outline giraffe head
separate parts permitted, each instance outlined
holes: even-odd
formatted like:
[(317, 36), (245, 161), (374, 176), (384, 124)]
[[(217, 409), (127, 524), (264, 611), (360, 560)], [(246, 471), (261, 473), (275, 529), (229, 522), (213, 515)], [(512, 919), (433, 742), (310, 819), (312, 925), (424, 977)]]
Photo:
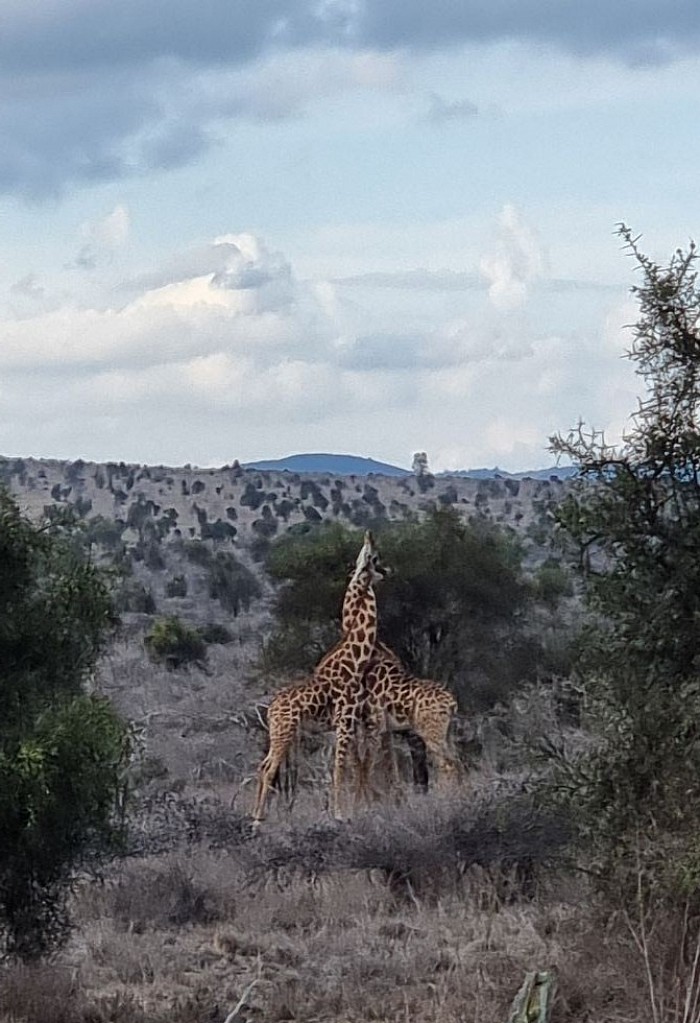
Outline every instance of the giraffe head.
[(366, 530), (364, 537), (364, 543), (358, 555), (353, 573), (350, 582), (370, 586), (374, 583), (383, 579), (386, 574), (386, 569), (382, 566), (380, 556), (375, 544), (374, 537), (370, 530)]

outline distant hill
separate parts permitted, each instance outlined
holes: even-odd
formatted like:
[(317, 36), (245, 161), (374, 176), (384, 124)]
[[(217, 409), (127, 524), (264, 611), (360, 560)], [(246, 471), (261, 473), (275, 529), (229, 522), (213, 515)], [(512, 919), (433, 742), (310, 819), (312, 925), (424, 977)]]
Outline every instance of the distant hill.
[[(372, 474), (397, 477), (411, 476), (410, 470), (372, 459), (358, 456), (327, 453), (308, 453), (292, 455), (281, 459), (261, 460), (244, 464), (244, 468), (271, 471), (302, 473), (321, 473), (342, 476), (352, 475), (365, 476)], [(483, 468), (445, 471), (435, 474), (442, 477), (454, 477), (472, 479), (548, 479), (555, 477), (561, 480), (567, 480), (576, 475), (576, 468), (569, 466), (555, 466), (517, 472), (509, 472), (496, 466), (492, 468)]]
[(342, 476), (352, 475), (365, 476), (372, 474), (397, 477), (410, 475), (410, 471), (390, 464), (359, 456), (325, 453), (309, 453), (292, 455), (281, 459), (256, 461), (243, 464), (245, 468), (266, 471), (284, 471), (298, 473), (324, 473)]
[(562, 480), (567, 480), (573, 478), (577, 472), (576, 468), (572, 466), (552, 466), (546, 468), (516, 472), (512, 473), (497, 467), (492, 469), (484, 468), (465, 470), (449, 470), (436, 475), (474, 479), (494, 479), (498, 478), (523, 480), (527, 478), (543, 480), (547, 480), (553, 477)]

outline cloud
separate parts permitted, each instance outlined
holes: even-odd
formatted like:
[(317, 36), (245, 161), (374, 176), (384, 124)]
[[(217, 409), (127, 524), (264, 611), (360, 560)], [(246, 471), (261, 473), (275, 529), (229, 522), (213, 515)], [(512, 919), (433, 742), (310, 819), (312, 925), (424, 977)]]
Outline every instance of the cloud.
[(429, 103), (425, 118), (430, 123), (436, 125), (459, 121), (470, 120), (478, 116), (479, 110), (475, 103), (467, 99), (447, 101), (436, 93), (431, 93), (429, 97)]
[(380, 48), (409, 47), (422, 50), (449, 47), (461, 42), (488, 43), (509, 39), (555, 46), (577, 54), (613, 54), (627, 60), (662, 60), (688, 49), (697, 50), (700, 39), (700, 18), (694, 0), (681, 0), (669, 6), (661, 6), (653, 0), (619, 0), (613, 5), (597, 0), (582, 3), (575, 0), (565, 0), (553, 5), (545, 0), (505, 0), (497, 4), (485, 4), (479, 0), (443, 0), (427, 5), (421, 0), (368, 0), (357, 15), (353, 38), (363, 44)]
[(2, 42), (0, 38), (0, 88), (4, 97), (0, 108), (0, 192), (19, 193), (33, 200), (59, 195), (71, 186), (97, 183), (178, 168), (194, 161), (225, 138), (227, 121), (271, 122), (303, 116), (308, 105), (344, 92), (394, 90), (401, 77), (401, 59), (391, 54), (315, 51), (302, 54), (293, 49), (261, 60), (250, 66), (216, 61), (191, 64), (174, 55), (157, 59), (142, 55), (144, 61), (137, 71), (124, 54), (102, 64), (67, 59), (61, 69), (37, 68), (30, 71), (30, 61), (11, 77), (2, 65)]
[(337, 278), (333, 278), (333, 283), (343, 286), (356, 287), (368, 287), (422, 291), (448, 292), (478, 290), (483, 288), (483, 281), (479, 274), (473, 272), (457, 271), (446, 269), (434, 271), (420, 268), (401, 271), (377, 271)]
[[(428, 450), (437, 469), (450, 455), (452, 467), (488, 462), (518, 469), (543, 463), (547, 434), (567, 427), (581, 414), (600, 426), (620, 427), (620, 409), (633, 409), (636, 384), (630, 368), (618, 357), (627, 342), (619, 335), (619, 322), (635, 318), (626, 306), (601, 317), (598, 333), (563, 335), (526, 325), (519, 317), (503, 317), (478, 290), (468, 296), (469, 312), (417, 330), (411, 309), (397, 315), (391, 331), (378, 326), (373, 302), (348, 315), (335, 284), (300, 280), (289, 260), (251, 233), (224, 234), (195, 250), (175, 255), (149, 277), (134, 281), (111, 308), (92, 308), (64, 299), (58, 308), (44, 309), (41, 300), (0, 323), (0, 417), (6, 450), (23, 453), (207, 464), (307, 448), (311, 442), (328, 450), (369, 450), (395, 460), (408, 459), (412, 450)], [(118, 216), (96, 220), (92, 233), (114, 244), (126, 235)], [(17, 300), (33, 296), (37, 281), (17, 281)]]
[[(0, 49), (0, 191), (39, 198), (61, 194), (66, 188), (179, 167), (194, 161), (226, 135), (225, 123), (233, 119), (268, 121), (303, 116), (310, 106), (340, 92), (395, 89), (403, 65), (416, 53), (512, 42), (535, 47), (548, 46), (580, 56), (613, 56), (633, 65), (652, 65), (700, 49), (700, 18), (695, 0), (682, 0), (664, 5), (655, 0), (631, 0), (548, 3), (544, 0), (509, 0), (489, 5), (480, 0), (347, 0), (260, 0), (249, 4), (227, 0), (35, 0), (29, 5), (10, 0), (4, 4)], [(476, 107), (469, 99), (447, 99), (436, 93), (430, 97), (427, 119), (436, 125), (476, 116)]]
[(128, 209), (119, 203), (110, 213), (98, 220), (85, 222), (81, 227), (79, 233), (85, 240), (77, 254), (72, 265), (81, 269), (94, 269), (102, 262), (109, 262), (113, 256), (114, 252), (126, 244), (130, 229), (130, 217)]
[(498, 237), (493, 254), (484, 257), (481, 262), (481, 270), (489, 284), (489, 297), (494, 306), (502, 310), (511, 310), (523, 305), (527, 297), (529, 286), (543, 275), (544, 263), (542, 249), (535, 233), (525, 222), (522, 216), (514, 206), (507, 204), (500, 213)]
[(40, 0), (30, 5), (11, 4), (3, 13), (3, 31), (0, 41), (0, 64), (13, 73), (36, 70), (60, 72), (79, 66), (86, 69), (142, 66), (159, 61), (176, 60), (194, 67), (239, 66), (273, 50), (326, 46), (342, 46), (380, 50), (445, 48), (461, 43), (483, 43), (511, 40), (551, 44), (576, 53), (612, 53), (628, 58), (640, 55), (656, 60), (678, 50), (697, 49), (700, 38), (700, 18), (694, 0), (680, 0), (663, 6), (655, 0), (619, 0), (613, 5), (597, 0), (582, 3), (566, 0), (554, 5), (544, 0), (508, 0), (488, 5), (479, 0), (440, 0), (427, 6), (423, 0), (260, 0), (252, 5), (224, 0), (123, 0), (117, 5), (106, 0)]
[(35, 274), (30, 273), (12, 284), (9, 289), (11, 294), (35, 300), (43, 299), (45, 295), (45, 289), (39, 282)]

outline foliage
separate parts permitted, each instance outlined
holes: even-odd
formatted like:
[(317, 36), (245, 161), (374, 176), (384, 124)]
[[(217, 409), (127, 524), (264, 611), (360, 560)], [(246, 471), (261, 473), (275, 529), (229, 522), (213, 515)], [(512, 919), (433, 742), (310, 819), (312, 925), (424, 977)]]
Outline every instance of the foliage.
[(697, 780), (700, 769), (700, 660), (697, 641), (700, 622), (700, 338), (698, 327), (700, 292), (697, 284), (695, 247), (674, 254), (667, 266), (659, 266), (642, 253), (627, 227), (620, 226), (620, 234), (641, 273), (641, 283), (632, 289), (641, 307), (629, 354), (644, 385), (644, 394), (621, 445), (610, 446), (602, 435), (579, 428), (566, 437), (552, 438), (553, 449), (573, 459), (583, 482), (560, 511), (560, 521), (579, 548), (592, 620), (586, 632), (579, 667), (589, 714), (599, 739), (592, 753), (573, 764), (563, 760), (558, 775), (560, 790), (577, 808), (583, 836), (592, 842), (603, 876), (615, 885), (628, 881), (633, 888), (640, 877), (686, 895), (700, 895), (700, 875), (696, 836), (700, 802)]
[[(383, 523), (379, 528), (379, 543), (383, 562), (391, 572), (376, 588), (380, 612), (380, 638), (391, 646), (413, 672), (450, 682), (466, 704), (476, 698), (487, 703), (503, 695), (503, 688), (517, 684), (524, 677), (510, 672), (510, 666), (531, 676), (536, 665), (520, 632), (520, 618), (528, 599), (528, 590), (520, 573), (520, 550), (509, 535), (485, 524), (465, 525), (453, 508), (433, 509), (422, 522)], [(322, 654), (339, 636), (338, 620), (347, 579), (362, 541), (362, 534), (333, 522), (273, 542), (265, 564), (272, 578), (282, 583), (275, 599), (278, 627), (263, 649), (266, 668), (310, 670)], [(475, 687), (471, 669), (478, 663), (484, 680)]]
[(113, 618), (107, 587), (99, 571), (79, 556), (79, 547), (50, 528), (38, 529), (22, 518), (13, 500), (0, 491), (0, 676), (0, 917), (6, 951), (28, 959), (46, 952), (65, 936), (68, 926), (65, 902), (66, 887), (74, 868), (117, 846), (121, 832), (115, 815), (123, 795), (123, 775), (129, 753), (129, 732), (108, 703), (97, 696), (86, 696), (82, 688), (103, 647)]
[(536, 594), (543, 603), (551, 607), (555, 607), (562, 597), (569, 597), (573, 595), (573, 583), (568, 571), (557, 561), (550, 558), (540, 565), (535, 575), (534, 583)]
[(206, 657), (206, 643), (198, 631), (186, 625), (176, 616), (158, 618), (144, 638), (145, 647), (152, 660), (162, 663), (170, 670), (179, 668), (190, 663), (202, 663)]
[(212, 559), (212, 553), (210, 549), (206, 544), (199, 540), (191, 540), (184, 543), (184, 551), (185, 555), (190, 562), (202, 566), (208, 566)]
[(236, 617), (242, 609), (247, 611), (251, 603), (261, 595), (260, 585), (255, 575), (230, 552), (218, 552), (210, 566), (209, 583), (209, 596), (220, 601), (222, 606)]
[(233, 642), (233, 635), (225, 626), (215, 622), (210, 622), (198, 630), (205, 643), (210, 644), (227, 644)]

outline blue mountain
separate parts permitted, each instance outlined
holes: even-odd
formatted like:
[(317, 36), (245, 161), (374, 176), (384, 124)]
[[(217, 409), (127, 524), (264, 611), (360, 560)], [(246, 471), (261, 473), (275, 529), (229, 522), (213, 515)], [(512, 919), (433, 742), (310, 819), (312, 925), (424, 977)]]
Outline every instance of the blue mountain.
[(357, 456), (326, 453), (294, 454), (285, 458), (244, 463), (243, 468), (273, 471), (285, 471), (297, 473), (323, 473), (333, 475), (352, 475), (363, 476), (374, 474), (396, 477), (410, 475), (409, 470), (371, 459)]

